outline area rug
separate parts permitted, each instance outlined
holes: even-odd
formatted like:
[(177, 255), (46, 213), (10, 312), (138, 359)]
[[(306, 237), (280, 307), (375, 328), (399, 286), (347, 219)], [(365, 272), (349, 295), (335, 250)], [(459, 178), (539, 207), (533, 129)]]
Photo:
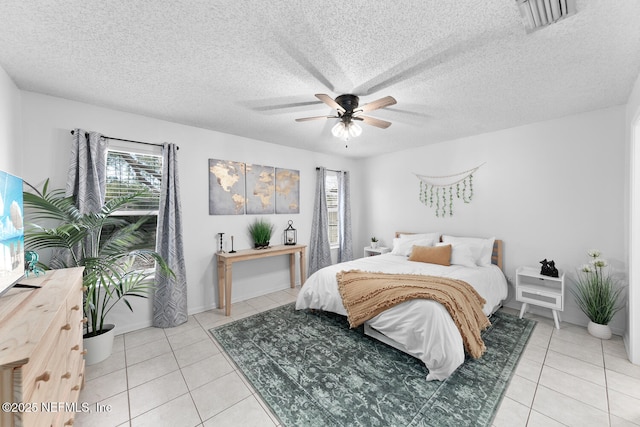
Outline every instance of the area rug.
[(524, 347), (535, 325), (534, 321), (499, 312), (491, 317), (492, 326), (482, 334), (487, 351), (479, 360), (468, 359), (445, 381), (426, 382), (427, 369), (422, 362), (363, 334), (362, 328), (350, 330), (346, 317), (318, 311), (296, 311), (292, 303), (209, 330), (278, 417), (284, 427), (322, 426), (490, 426), (493, 418)]

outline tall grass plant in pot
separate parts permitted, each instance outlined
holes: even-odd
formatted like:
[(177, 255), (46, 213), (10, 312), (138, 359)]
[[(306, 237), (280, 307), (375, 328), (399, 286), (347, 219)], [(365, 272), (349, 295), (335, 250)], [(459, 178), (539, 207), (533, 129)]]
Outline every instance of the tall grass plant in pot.
[(248, 226), (248, 231), (251, 237), (254, 242), (254, 247), (257, 249), (264, 248), (269, 246), (274, 227), (269, 221), (262, 218), (257, 218)]
[[(33, 250), (52, 249), (52, 257), (49, 265), (41, 264), (45, 269), (75, 267), (83, 267), (84, 303), (84, 313), (87, 318), (83, 336), (85, 340), (113, 333), (113, 326), (105, 323), (106, 316), (120, 301), (133, 311), (129, 301), (131, 297), (146, 298), (153, 287), (155, 270), (151, 268), (141, 269), (136, 262), (151, 265), (155, 262), (164, 274), (173, 275), (165, 260), (155, 251), (141, 248), (145, 240), (141, 227), (146, 221), (156, 218), (145, 215), (133, 224), (113, 214), (143, 196), (144, 192), (136, 192), (107, 201), (98, 213), (81, 214), (75, 204), (74, 198), (65, 196), (64, 190), (48, 190), (48, 179), (41, 191), (24, 192), (24, 202), (29, 220), (34, 222), (25, 231), (25, 245)], [(87, 353), (87, 364), (95, 363), (109, 356), (111, 346), (107, 344), (109, 352), (106, 356)], [(34, 223), (54, 224), (48, 227)]]
[(590, 250), (587, 255), (591, 258), (589, 263), (582, 266), (579, 272), (575, 288), (571, 290), (579, 307), (590, 320), (588, 327), (590, 334), (602, 339), (611, 339), (611, 331), (609, 324), (617, 312), (623, 308), (620, 299), (622, 288), (607, 269), (609, 263), (604, 259), (600, 258), (601, 253), (597, 250)]

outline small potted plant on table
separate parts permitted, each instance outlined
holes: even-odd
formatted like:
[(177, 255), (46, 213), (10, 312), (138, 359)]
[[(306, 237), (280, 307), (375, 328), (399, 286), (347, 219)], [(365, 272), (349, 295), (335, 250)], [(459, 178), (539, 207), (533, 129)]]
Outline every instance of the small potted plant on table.
[(370, 247), (373, 249), (376, 249), (378, 246), (378, 241), (377, 237), (373, 236), (375, 237), (371, 237), (371, 243)]
[(269, 247), (270, 239), (273, 232), (274, 226), (268, 221), (262, 218), (258, 219), (255, 219), (254, 222), (249, 225), (248, 230), (250, 235), (254, 242), (255, 249), (263, 249)]

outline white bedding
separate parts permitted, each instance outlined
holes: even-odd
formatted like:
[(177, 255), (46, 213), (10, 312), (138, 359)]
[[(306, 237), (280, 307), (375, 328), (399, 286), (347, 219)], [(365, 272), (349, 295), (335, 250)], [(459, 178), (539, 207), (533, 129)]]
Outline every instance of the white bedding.
[[(482, 310), (489, 316), (507, 296), (508, 288), (506, 280), (501, 270), (495, 265), (487, 267), (467, 267), (456, 265), (446, 266), (410, 261), (404, 256), (385, 254), (379, 256), (367, 257), (344, 263), (332, 265), (317, 271), (307, 279), (297, 298), (296, 309), (319, 309), (347, 316), (338, 290), (336, 276), (337, 272), (355, 269), (372, 272), (433, 275), (463, 280), (473, 286), (487, 302)], [(427, 380), (444, 380), (464, 362), (464, 350), (461, 336), (454, 322), (445, 308), (437, 302), (424, 299), (419, 299), (402, 303), (381, 313), (367, 322), (369, 326), (401, 345), (406, 351), (424, 362), (429, 371)]]

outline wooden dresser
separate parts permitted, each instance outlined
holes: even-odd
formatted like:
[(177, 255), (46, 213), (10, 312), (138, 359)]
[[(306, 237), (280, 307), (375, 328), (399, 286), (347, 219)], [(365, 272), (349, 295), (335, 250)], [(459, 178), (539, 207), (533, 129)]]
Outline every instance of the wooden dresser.
[(12, 289), (0, 298), (0, 403), (4, 405), (0, 411), (0, 427), (27, 426), (67, 426), (73, 424), (76, 410), (81, 410), (81, 405), (77, 404), (80, 391), (84, 384), (83, 333), (83, 311), (82, 268), (51, 270), (36, 278), (24, 279), (21, 283), (41, 285), (40, 289)]

